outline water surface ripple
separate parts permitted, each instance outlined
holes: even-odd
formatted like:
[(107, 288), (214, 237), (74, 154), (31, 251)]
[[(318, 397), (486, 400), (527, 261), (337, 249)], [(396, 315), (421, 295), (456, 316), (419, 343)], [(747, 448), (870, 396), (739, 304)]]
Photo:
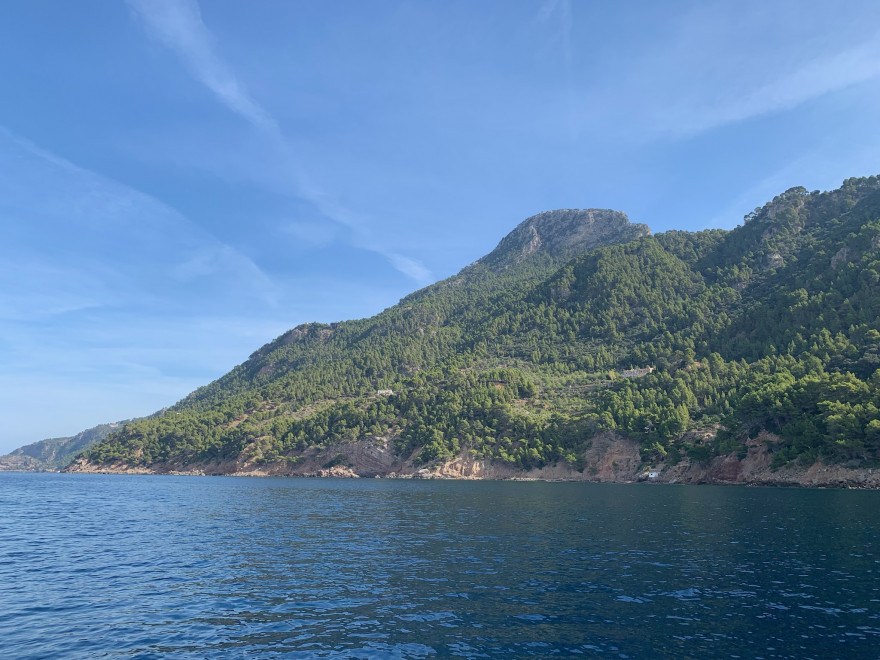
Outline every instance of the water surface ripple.
[(17, 658), (303, 658), (558, 657), (613, 658), (878, 658), (880, 648), (880, 492), (546, 483), (215, 478), (0, 473), (0, 654)]

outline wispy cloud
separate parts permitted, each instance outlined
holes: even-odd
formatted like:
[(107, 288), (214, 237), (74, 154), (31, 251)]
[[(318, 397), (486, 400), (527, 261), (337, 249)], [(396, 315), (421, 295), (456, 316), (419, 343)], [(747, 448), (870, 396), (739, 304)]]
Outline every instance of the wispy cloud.
[(753, 62), (747, 70), (748, 74), (735, 78), (731, 75), (718, 81), (706, 80), (705, 84), (681, 89), (677, 98), (670, 98), (666, 93), (652, 99), (645, 105), (650, 109), (645, 126), (657, 132), (680, 136), (695, 135), (724, 126), (794, 109), (803, 104), (823, 96), (872, 79), (880, 75), (880, 32), (870, 39), (852, 47), (801, 59), (798, 63), (787, 70), (769, 66), (766, 71), (760, 71), (758, 62)]
[(269, 276), (244, 253), (225, 243), (160, 200), (104, 176), (78, 166), (0, 127), (0, 170), (9, 173), (0, 178), (0, 209), (7, 224), (5, 230), (16, 234), (8, 244), (39, 246), (40, 254), (5, 254), (5, 266), (0, 269), (0, 282), (6, 292), (27, 292), (27, 296), (16, 296), (18, 309), (30, 295), (44, 314), (56, 309), (57, 314), (86, 307), (116, 304), (127, 296), (143, 296), (147, 287), (158, 291), (174, 282), (195, 282), (201, 289), (213, 279), (274, 307), (278, 304), (277, 289)]
[(407, 275), (414, 280), (421, 283), (428, 283), (432, 277), (430, 271), (417, 261), (391, 251), (377, 249), (375, 250), (388, 259), (397, 270)]
[[(50, 435), (69, 435), (94, 424), (150, 412), (168, 404), (246, 358), (253, 347), (289, 326), (291, 310), (280, 306), (277, 286), (248, 256), (216, 238), (175, 209), (142, 192), (77, 165), (0, 127), (0, 308), (0, 417), (5, 418), (0, 453)], [(47, 401), (53, 402), (51, 420), (30, 414)]]
[(297, 220), (286, 223), (281, 229), (282, 232), (295, 238), (298, 243), (310, 247), (322, 246), (330, 244), (336, 237), (337, 233), (335, 227), (325, 222), (318, 222), (310, 221)]
[(64, 265), (50, 259), (17, 254), (4, 256), (0, 269), (0, 321), (27, 321), (58, 316), (104, 306), (110, 296), (103, 281), (92, 273), (84, 273), (80, 269)]
[(217, 52), (213, 35), (203, 21), (198, 2), (194, 0), (128, 0), (129, 4), (143, 20), (150, 34), (177, 54), (195, 78), (213, 92), (220, 102), (265, 134), (278, 152), (284, 163), (292, 194), (311, 203), (325, 218), (351, 230), (352, 241), (355, 246), (381, 255), (396, 269), (421, 284), (427, 283), (432, 277), (430, 271), (414, 259), (402, 256), (383, 247), (371, 238), (367, 222), (361, 217), (337, 202), (311, 178), (297, 157), (275, 118), (250, 95), (229, 66)]
[[(797, 3), (764, 3), (745, 0), (735, 5), (709, 2), (695, 4), (687, 13), (658, 14), (649, 31), (626, 51), (611, 53), (602, 66), (602, 77), (589, 80), (579, 78), (575, 67), (577, 123), (583, 130), (639, 142), (661, 138), (680, 138), (702, 134), (714, 129), (796, 109), (813, 100), (880, 77), (880, 31), (828, 11), (824, 19), (838, 21), (833, 31), (823, 30), (823, 16), (797, 15)], [(562, 0), (548, 0), (539, 16), (556, 19), (561, 16)]]
[(277, 123), (250, 95), (227, 65), (217, 56), (213, 43), (213, 37), (204, 24), (198, 3), (193, 0), (128, 0), (129, 4), (145, 22), (148, 32), (172, 50), (176, 51), (194, 76), (217, 96), (223, 104), (259, 129), (275, 133), (279, 132)]
[(794, 108), (813, 99), (871, 79), (880, 75), (880, 32), (871, 40), (846, 50), (810, 59), (791, 72), (782, 75), (739, 98), (727, 99), (725, 103), (712, 105), (704, 109), (701, 121), (696, 121), (689, 126), (680, 128), (687, 131), (698, 132), (717, 126)]

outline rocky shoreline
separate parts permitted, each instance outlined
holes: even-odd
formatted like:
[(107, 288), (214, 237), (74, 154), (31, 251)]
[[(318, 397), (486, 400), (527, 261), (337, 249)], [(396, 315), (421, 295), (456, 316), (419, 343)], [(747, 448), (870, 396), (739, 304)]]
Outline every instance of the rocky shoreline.
[(480, 460), (465, 452), (452, 460), (428, 466), (415, 465), (412, 457), (403, 459), (393, 453), (389, 444), (363, 441), (310, 450), (294, 458), (268, 462), (243, 459), (193, 464), (158, 463), (148, 467), (123, 464), (96, 465), (80, 458), (62, 471), (70, 473), (255, 476), (278, 477), (436, 479), (555, 481), (622, 483), (711, 484), (792, 487), (880, 489), (880, 469), (855, 467), (817, 462), (808, 466), (787, 466), (775, 471), (770, 468), (774, 438), (766, 434), (750, 441), (746, 455), (733, 453), (702, 463), (685, 458), (673, 464), (664, 462), (646, 464), (641, 459), (638, 442), (612, 433), (604, 433), (595, 438), (584, 456), (584, 470), (578, 470), (565, 463), (524, 471), (503, 463)]

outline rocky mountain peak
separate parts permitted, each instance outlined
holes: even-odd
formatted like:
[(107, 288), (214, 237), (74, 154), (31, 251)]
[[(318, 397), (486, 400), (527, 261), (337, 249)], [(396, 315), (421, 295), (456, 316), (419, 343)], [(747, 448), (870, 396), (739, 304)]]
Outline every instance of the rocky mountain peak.
[(564, 260), (601, 246), (626, 242), (650, 234), (651, 230), (646, 224), (630, 223), (625, 213), (604, 209), (561, 209), (543, 212), (526, 219), (505, 237), (492, 252), (478, 261), (494, 268), (502, 268), (521, 262), (535, 254), (543, 254), (554, 259)]

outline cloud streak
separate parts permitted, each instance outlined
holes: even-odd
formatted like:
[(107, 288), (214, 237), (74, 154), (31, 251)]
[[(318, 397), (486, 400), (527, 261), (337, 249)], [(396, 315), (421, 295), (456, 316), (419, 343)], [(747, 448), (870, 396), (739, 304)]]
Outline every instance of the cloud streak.
[(128, 3), (143, 20), (149, 34), (177, 54), (194, 77), (212, 92), (221, 103), (266, 135), (280, 154), (285, 164), (294, 195), (309, 202), (326, 218), (351, 230), (355, 246), (381, 255), (397, 270), (421, 284), (428, 283), (432, 278), (430, 271), (417, 261), (389, 250), (371, 238), (363, 219), (334, 200), (312, 180), (299, 161), (275, 118), (250, 95), (229, 66), (217, 53), (212, 34), (202, 19), (197, 0), (128, 0)]
[[(642, 39), (625, 52), (609, 52), (601, 67), (601, 75), (591, 79), (578, 73), (579, 56), (588, 57), (587, 53), (573, 53), (578, 128), (593, 135), (611, 135), (616, 140), (642, 142), (666, 138), (687, 138), (724, 127), (796, 109), (814, 100), (880, 77), (880, 31), (837, 12), (792, 15), (798, 4), (743, 2), (735, 6), (723, 3), (698, 3), (685, 13), (657, 14)], [(573, 44), (581, 43), (584, 32), (564, 16), (562, 0), (547, 0), (537, 17), (545, 24), (552, 18), (558, 42), (565, 48), (565, 40), (555, 24), (560, 18), (574, 30)], [(562, 105), (562, 89), (555, 103)]]
[(280, 134), (277, 123), (249, 94), (234, 74), (216, 54), (212, 36), (203, 22), (198, 2), (190, 0), (127, 0), (129, 4), (143, 20), (148, 32), (167, 47), (177, 52), (194, 77), (211, 90), (224, 105), (256, 127), (267, 132)]
[[(721, 127), (791, 110), (818, 98), (870, 80), (880, 75), (880, 33), (876, 33), (873, 37), (856, 46), (803, 59), (787, 71), (768, 66), (766, 71), (760, 71), (759, 62), (751, 62), (745, 73), (737, 78), (731, 75), (716, 80), (709, 74), (701, 85), (683, 88), (670, 84), (668, 89), (680, 92), (670, 99), (669, 92), (644, 94), (643, 106), (649, 113), (639, 125), (650, 130), (656, 135), (670, 135), (676, 137), (687, 137), (704, 133)], [(653, 79), (666, 81), (663, 72), (649, 70), (639, 78), (643, 81)], [(674, 69), (678, 66), (674, 60), (665, 62), (664, 68)], [(639, 95), (634, 89), (633, 96)]]
[[(260, 343), (288, 328), (290, 310), (280, 307), (275, 284), (249, 257), (215, 237), (175, 209), (146, 194), (77, 165), (0, 127), (0, 318), (0, 415), (6, 420), (0, 453), (50, 435), (68, 435), (98, 423), (152, 412), (224, 372)], [(48, 420), (30, 414), (51, 400), (53, 413)]]
[[(263, 301), (273, 307), (279, 305), (275, 283), (248, 256), (224, 242), (160, 200), (63, 159), (0, 127), (0, 170), (9, 173), (0, 179), (0, 211), (8, 223), (4, 231), (15, 232), (5, 243), (40, 246), (37, 254), (14, 253), (4, 255), (5, 267), (0, 268), (0, 281), (10, 301), (15, 300), (16, 316), (27, 316), (36, 307), (23, 304), (31, 295), (43, 312), (61, 313), (88, 307), (114, 305), (133, 296), (145, 299), (144, 277), (161, 297), (163, 287), (188, 283), (202, 291), (206, 282), (219, 279), (226, 290)], [(8, 296), (12, 292), (28, 292), (28, 296)]]
[(812, 58), (802, 63), (792, 71), (778, 74), (772, 80), (738, 95), (722, 98), (712, 103), (696, 104), (691, 112), (679, 107), (681, 115), (666, 124), (663, 128), (684, 136), (702, 133), (720, 127), (790, 110), (821, 97), (870, 80), (880, 73), (880, 34), (871, 40), (853, 48)]
[(880, 32), (871, 40), (856, 47), (833, 54), (809, 60), (792, 72), (779, 77), (738, 99), (728, 99), (729, 103), (719, 104), (709, 108), (703, 122), (698, 122), (689, 129), (695, 132), (772, 113), (789, 110), (818, 97), (864, 82), (880, 75)]

